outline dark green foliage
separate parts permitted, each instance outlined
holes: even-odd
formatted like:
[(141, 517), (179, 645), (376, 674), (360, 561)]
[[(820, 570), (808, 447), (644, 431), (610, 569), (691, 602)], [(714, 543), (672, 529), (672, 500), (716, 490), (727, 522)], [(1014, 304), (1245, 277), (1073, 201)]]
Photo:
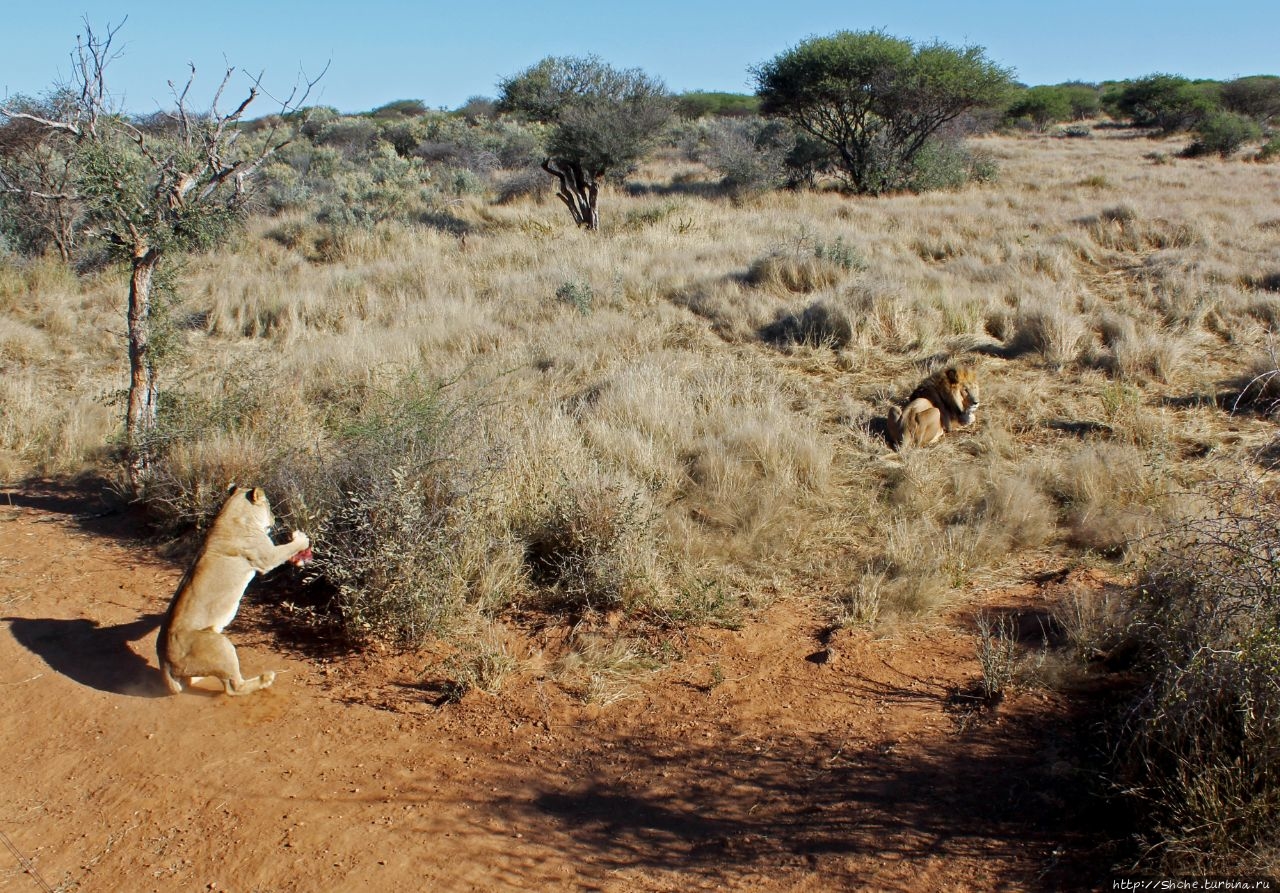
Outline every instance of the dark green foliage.
[(1258, 123), (1251, 118), (1233, 112), (1217, 110), (1207, 114), (1194, 126), (1195, 140), (1184, 150), (1184, 154), (1191, 157), (1216, 153), (1224, 158), (1233, 154), (1248, 142), (1260, 139), (1262, 135), (1262, 129)]
[(1053, 86), (1037, 86), (1026, 89), (1008, 109), (1007, 116), (1012, 120), (1026, 119), (1036, 128), (1042, 130), (1051, 124), (1068, 120), (1072, 117), (1070, 101), (1064, 92)]
[(1006, 112), (1006, 118), (1013, 120), (1025, 119), (1038, 129), (1043, 129), (1051, 124), (1085, 119), (1095, 115), (1101, 110), (1099, 90), (1091, 85), (1075, 82), (1052, 86), (1034, 86), (1024, 91), (1015, 99)]
[(1012, 84), (1009, 72), (987, 59), (980, 46), (956, 48), (940, 43), (918, 45), (876, 31), (846, 32), (805, 41), (754, 70), (763, 113), (782, 117), (830, 148), (835, 171), (852, 191), (873, 194), (909, 187), (915, 160), (934, 133), (970, 110), (1002, 104)]
[(1133, 126), (1156, 129), (1167, 134), (1189, 129), (1207, 114), (1219, 107), (1219, 85), (1215, 82), (1194, 82), (1178, 75), (1154, 74), (1125, 84), (1114, 98), (1114, 107), (1118, 115), (1129, 118)]
[(1222, 106), (1229, 111), (1249, 117), (1265, 125), (1280, 117), (1280, 77), (1271, 75), (1260, 75), (1235, 79), (1222, 85)]
[(652, 145), (671, 117), (674, 105), (662, 82), (637, 69), (617, 70), (593, 56), (548, 58), (500, 83), (499, 110), (550, 126), (546, 147), (548, 157), (542, 166), (559, 181), (559, 195), (579, 224), (591, 229), (599, 228), (597, 201), (599, 180), (607, 175), (625, 176)]
[(391, 102), (377, 108), (369, 113), (370, 117), (377, 119), (391, 119), (422, 116), (428, 111), (424, 103), (417, 99), (404, 99)]
[(1078, 121), (1094, 117), (1101, 112), (1101, 94), (1099, 88), (1091, 84), (1079, 82), (1068, 82), (1059, 85), (1055, 88), (1065, 95), (1071, 110), (1071, 119)]
[(676, 112), (681, 118), (692, 119), (707, 117), (744, 117), (758, 115), (760, 107), (760, 99), (755, 95), (724, 92), (689, 91), (676, 97)]
[(595, 177), (628, 169), (650, 146), (671, 115), (674, 105), (661, 82), (637, 69), (617, 70), (595, 57), (548, 58), (501, 83), (497, 110), (553, 126), (546, 145), (552, 158), (578, 164)]

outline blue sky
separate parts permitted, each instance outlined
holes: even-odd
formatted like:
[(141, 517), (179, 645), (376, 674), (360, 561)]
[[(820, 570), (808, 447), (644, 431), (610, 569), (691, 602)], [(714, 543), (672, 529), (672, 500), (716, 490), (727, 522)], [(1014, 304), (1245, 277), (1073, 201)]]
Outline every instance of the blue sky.
[[(314, 0), (305, 4), (268, 0), (178, 4), (168, 0), (12, 0), (0, 31), (0, 96), (39, 93), (70, 73), (69, 56), (86, 15), (98, 31), (129, 17), (118, 37), (126, 53), (109, 68), (109, 86), (130, 112), (145, 113), (172, 104), (166, 81), (185, 81), (189, 61), (197, 66), (196, 106), (206, 105), (226, 65), (265, 75), (264, 84), (272, 93), (287, 93), (301, 70), (313, 75), (331, 64), (313, 99), (349, 112), (368, 110), (398, 98), (422, 99), (428, 106), (455, 108), (474, 95), (495, 95), (497, 82), (548, 55), (595, 54), (617, 67), (641, 67), (676, 91), (697, 89), (751, 92), (749, 69), (810, 36), (875, 28), (913, 40), (979, 45), (1026, 84), (1133, 77), (1159, 71), (1220, 79), (1259, 73), (1280, 74), (1280, 1), (1084, 0), (1044, 3), (1033, 0), (886, 0), (878, 3), (826, 0), (760, 0), (621, 3), (550, 0), (404, 3), (387, 0)], [(243, 96), (248, 81), (234, 80), (232, 97)], [(264, 99), (252, 111), (262, 114), (272, 110)]]

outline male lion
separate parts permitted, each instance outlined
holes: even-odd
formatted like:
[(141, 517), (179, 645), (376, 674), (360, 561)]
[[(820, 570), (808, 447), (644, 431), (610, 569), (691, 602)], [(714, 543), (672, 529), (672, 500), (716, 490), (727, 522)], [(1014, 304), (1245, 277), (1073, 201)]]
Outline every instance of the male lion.
[(896, 449), (905, 444), (920, 446), (931, 444), (956, 427), (970, 425), (974, 419), (974, 413), (980, 404), (979, 388), (974, 371), (970, 368), (952, 366), (936, 373), (925, 380), (912, 392), (904, 408), (890, 407), (887, 420), (887, 432), (889, 444)]
[(235, 647), (222, 631), (235, 617), (246, 587), (256, 573), (265, 573), (288, 561), (299, 563), (310, 557), (308, 536), (296, 530), (288, 544), (275, 545), (268, 534), (276, 522), (263, 490), (233, 486), (190, 570), (184, 575), (159, 631), (157, 649), (160, 668), (170, 692), (178, 693), (194, 679), (210, 676), (221, 680), (228, 695), (243, 695), (271, 685), (276, 677), (273, 671), (248, 679), (242, 677)]

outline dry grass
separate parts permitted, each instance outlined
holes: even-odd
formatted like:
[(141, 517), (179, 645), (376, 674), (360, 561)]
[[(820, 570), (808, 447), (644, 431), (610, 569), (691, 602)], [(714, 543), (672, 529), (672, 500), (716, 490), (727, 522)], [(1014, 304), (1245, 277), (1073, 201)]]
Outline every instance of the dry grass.
[[(228, 478), (276, 480), (293, 523), (315, 526), (323, 513), (298, 482), (307, 463), (324, 463), (371, 398), (404, 380), (449, 381), (474, 404), (488, 460), (453, 531), (466, 544), (451, 571), (451, 602), (492, 613), (515, 601), (685, 616), (681, 594), (717, 586), (747, 606), (762, 586), (833, 591), (832, 610), (851, 623), (925, 610), (1029, 548), (1081, 549), (1119, 558), (1172, 509), (1168, 492), (1260, 453), (1273, 434), (1261, 414), (1223, 411), (1219, 395), (1269, 353), (1280, 312), (1274, 281), (1274, 203), (1280, 168), (1212, 159), (1152, 164), (1149, 141), (992, 138), (982, 144), (1003, 165), (1000, 181), (959, 191), (864, 200), (827, 193), (770, 193), (736, 200), (680, 187), (706, 173), (659, 158), (637, 175), (655, 190), (605, 190), (603, 232), (579, 232), (553, 202), (465, 195), (449, 207), (458, 231), (388, 222), (372, 230), (328, 231), (300, 215), (255, 220), (229, 250), (189, 260), (180, 284), (181, 352), (162, 379), (174, 401), (158, 496), (176, 524), (200, 518)], [(77, 280), (53, 262), (0, 262), (0, 473), (69, 473), (104, 462), (119, 413), (106, 399), (125, 384), (117, 315), (123, 288), (115, 273)], [(978, 424), (927, 450), (892, 454), (877, 432), (886, 407), (941, 361), (977, 360), (985, 396)]]

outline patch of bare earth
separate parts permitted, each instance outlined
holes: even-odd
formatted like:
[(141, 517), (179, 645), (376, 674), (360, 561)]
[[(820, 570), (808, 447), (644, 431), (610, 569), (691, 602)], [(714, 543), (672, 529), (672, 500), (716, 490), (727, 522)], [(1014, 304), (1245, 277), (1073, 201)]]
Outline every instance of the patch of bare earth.
[[(525, 636), (526, 668), (497, 698), (472, 691), (459, 703), (436, 707), (430, 655), (347, 658), (303, 654), (272, 633), (270, 609), (250, 604), (230, 630), (247, 672), (281, 670), (274, 688), (240, 700), (210, 693), (165, 697), (154, 662), (155, 629), (182, 569), (159, 560), (122, 517), (93, 517), (94, 503), (55, 488), (0, 495), (0, 696), (5, 706), (0, 742), (4, 797), (0, 799), (0, 888), (7, 890), (565, 890), (646, 891), (1013, 890), (1093, 887), (1106, 872), (1109, 840), (1085, 801), (1075, 706), (1057, 693), (1014, 691), (991, 717), (961, 721), (952, 698), (978, 677), (968, 607), (941, 623), (907, 629), (884, 639), (846, 629), (824, 637), (821, 620), (801, 595), (784, 596), (740, 631), (689, 632), (679, 660), (639, 683), (631, 698), (600, 708), (571, 699), (538, 667), (539, 635)], [(1012, 610), (1041, 608), (1046, 587), (1032, 583), (987, 599)]]

